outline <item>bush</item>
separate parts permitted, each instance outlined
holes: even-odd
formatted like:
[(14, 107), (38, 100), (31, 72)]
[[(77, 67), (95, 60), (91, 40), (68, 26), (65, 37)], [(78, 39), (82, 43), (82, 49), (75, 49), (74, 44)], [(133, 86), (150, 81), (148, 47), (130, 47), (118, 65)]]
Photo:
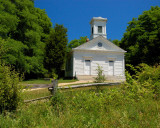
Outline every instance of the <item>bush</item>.
[(137, 99), (144, 97), (151, 97), (158, 98), (160, 95), (160, 65), (152, 67), (147, 65), (148, 64), (141, 63), (143, 64), (140, 64), (136, 67), (131, 66), (133, 65), (127, 65), (134, 73), (135, 74), (131, 76), (129, 72), (126, 71), (126, 82), (122, 87), (123, 91), (129, 95), (131, 96), (132, 94), (132, 98)]
[(96, 84), (97, 83), (101, 83), (105, 81), (106, 79), (104, 74), (103, 76), (103, 71), (101, 66), (99, 64), (98, 67), (96, 70), (98, 75), (97, 76), (95, 79)]
[(150, 83), (150, 87), (149, 87), (152, 91), (156, 99), (157, 98), (160, 96), (160, 65), (154, 66), (153, 67), (149, 66), (146, 64), (140, 64), (139, 67), (141, 70), (138, 74), (137, 72), (137, 81), (141, 83), (142, 85), (145, 81), (146, 82)]
[(65, 107), (65, 98), (63, 94), (61, 92), (57, 91), (53, 97), (52, 97), (50, 101), (51, 101), (51, 104), (55, 110), (55, 111), (59, 113), (59, 111), (64, 109)]
[(22, 89), (20, 85), (19, 84), (19, 74), (14, 71), (15, 70), (11, 71), (11, 68), (3, 65), (0, 65), (0, 110), (1, 114), (4, 110), (8, 110), (10, 111), (15, 110), (18, 106), (21, 100), (21, 91)]

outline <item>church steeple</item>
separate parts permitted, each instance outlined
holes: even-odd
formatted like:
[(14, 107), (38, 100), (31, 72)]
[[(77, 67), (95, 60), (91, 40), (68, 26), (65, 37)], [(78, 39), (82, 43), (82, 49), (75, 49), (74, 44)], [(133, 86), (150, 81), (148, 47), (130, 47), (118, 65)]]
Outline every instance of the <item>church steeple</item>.
[(90, 38), (92, 39), (98, 36), (102, 36), (106, 38), (107, 38), (106, 30), (106, 26), (107, 18), (97, 17), (93, 17), (90, 22), (91, 28), (91, 34)]

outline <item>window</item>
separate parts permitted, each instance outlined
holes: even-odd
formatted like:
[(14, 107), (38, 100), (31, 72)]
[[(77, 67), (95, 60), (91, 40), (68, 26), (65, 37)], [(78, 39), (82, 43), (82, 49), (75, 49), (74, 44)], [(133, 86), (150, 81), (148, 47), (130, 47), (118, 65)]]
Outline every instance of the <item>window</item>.
[(92, 35), (94, 31), (93, 28), (92, 26), (92, 28)]
[(102, 47), (102, 43), (100, 41), (98, 44), (98, 47)]
[(98, 33), (102, 33), (102, 26), (98, 26)]
[(90, 60), (85, 60), (85, 62), (90, 62)]

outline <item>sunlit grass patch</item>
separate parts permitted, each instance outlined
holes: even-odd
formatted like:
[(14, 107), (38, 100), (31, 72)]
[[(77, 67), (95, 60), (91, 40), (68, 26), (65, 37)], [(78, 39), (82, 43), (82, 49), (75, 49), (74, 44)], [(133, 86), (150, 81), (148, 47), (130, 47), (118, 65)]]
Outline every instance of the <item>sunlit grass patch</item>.
[(38, 98), (47, 96), (51, 95), (49, 91), (48, 92), (48, 88), (44, 88), (42, 89), (38, 89), (34, 90), (28, 89), (23, 91), (23, 95), (24, 99), (23, 97), (24, 100), (29, 100)]
[[(39, 79), (31, 79), (29, 80), (25, 80), (20, 83), (22, 84), (51, 84), (51, 80)], [(78, 81), (74, 79), (68, 80), (59, 79), (58, 82), (59, 83), (68, 83)]]

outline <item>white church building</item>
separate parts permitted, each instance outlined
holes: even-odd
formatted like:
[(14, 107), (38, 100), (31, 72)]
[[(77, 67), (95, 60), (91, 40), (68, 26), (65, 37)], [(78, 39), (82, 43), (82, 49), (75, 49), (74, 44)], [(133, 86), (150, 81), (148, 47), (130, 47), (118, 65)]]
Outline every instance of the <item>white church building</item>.
[(90, 40), (83, 44), (77, 47), (72, 49), (72, 51), (68, 57), (68, 59), (66, 65), (66, 69), (65, 76), (68, 77), (75, 77), (80, 80), (92, 80), (97, 75), (97, 71), (96, 70), (99, 64), (101, 66), (103, 70), (103, 74), (105, 75), (107, 80), (119, 80), (124, 81), (125, 79), (125, 62), (124, 55), (126, 51), (125, 51), (111, 42), (112, 41), (107, 40), (106, 27), (107, 18), (97, 17), (93, 17), (90, 22), (91, 29), (91, 33)]

